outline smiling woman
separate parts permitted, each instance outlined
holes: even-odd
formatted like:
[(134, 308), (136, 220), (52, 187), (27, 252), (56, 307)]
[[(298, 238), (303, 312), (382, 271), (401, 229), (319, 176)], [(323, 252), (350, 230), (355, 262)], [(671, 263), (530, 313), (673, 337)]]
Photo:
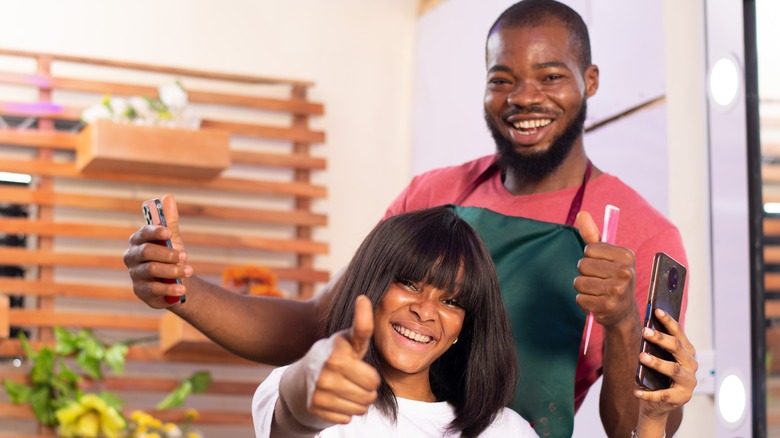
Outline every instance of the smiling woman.
[(253, 403), (253, 414), (257, 436), (275, 436), (281, 431), (298, 430), (302, 436), (341, 434), (348, 436), (388, 435), (429, 436), (536, 436), (529, 424), (514, 412), (504, 407), (511, 400), (517, 377), (516, 359), (507, 317), (502, 304), (495, 268), (490, 257), (475, 231), (449, 207), (439, 207), (394, 216), (379, 224), (363, 242), (337, 285), (325, 322), (328, 338), (318, 342), (301, 361), (273, 372), (257, 390)]

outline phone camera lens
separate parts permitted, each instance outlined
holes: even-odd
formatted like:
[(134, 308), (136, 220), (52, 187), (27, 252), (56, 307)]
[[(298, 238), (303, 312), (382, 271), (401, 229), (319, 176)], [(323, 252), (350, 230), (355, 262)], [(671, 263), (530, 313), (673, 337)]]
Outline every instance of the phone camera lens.
[(667, 274), (667, 284), (669, 292), (673, 292), (677, 290), (679, 281), (679, 273), (676, 267), (671, 267)]

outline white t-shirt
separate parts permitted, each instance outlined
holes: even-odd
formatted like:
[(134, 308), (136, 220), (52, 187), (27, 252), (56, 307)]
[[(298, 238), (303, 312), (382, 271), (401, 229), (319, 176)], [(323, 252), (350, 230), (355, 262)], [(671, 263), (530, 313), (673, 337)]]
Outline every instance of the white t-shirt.
[[(317, 436), (322, 438), (341, 437), (372, 438), (395, 437), (437, 437), (454, 436), (444, 434), (445, 429), (455, 417), (454, 409), (448, 402), (429, 403), (401, 398), (397, 398), (398, 408), (397, 424), (393, 424), (372, 406), (366, 415), (353, 418), (349, 424), (332, 426), (320, 432)], [(275, 405), (278, 399), (280, 379), (286, 367), (281, 367), (274, 370), (258, 388), (253, 397), (252, 412), (256, 437), (269, 437)], [(511, 409), (506, 408), (480, 436), (487, 438), (534, 438), (538, 436), (525, 419)]]

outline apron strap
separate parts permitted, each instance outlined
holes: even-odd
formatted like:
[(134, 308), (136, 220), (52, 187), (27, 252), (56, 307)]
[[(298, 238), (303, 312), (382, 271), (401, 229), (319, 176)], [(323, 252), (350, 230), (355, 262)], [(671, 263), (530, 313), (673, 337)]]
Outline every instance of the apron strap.
[(592, 170), (592, 162), (588, 159), (585, 172), (584, 174), (583, 181), (573, 199), (567, 216), (566, 225), (574, 226), (576, 216), (579, 212), (581, 208), (584, 196), (585, 187), (590, 177)]
[[(577, 215), (581, 208), (584, 196), (585, 188), (592, 172), (592, 162), (588, 159), (582, 183), (581, 184), (570, 205), (565, 224), (573, 227)], [(466, 198), (472, 194), (480, 185), (492, 177), (499, 169), (497, 162), (493, 161), (483, 172), (479, 174), (461, 194), (455, 201), (453, 205), (462, 205)]]

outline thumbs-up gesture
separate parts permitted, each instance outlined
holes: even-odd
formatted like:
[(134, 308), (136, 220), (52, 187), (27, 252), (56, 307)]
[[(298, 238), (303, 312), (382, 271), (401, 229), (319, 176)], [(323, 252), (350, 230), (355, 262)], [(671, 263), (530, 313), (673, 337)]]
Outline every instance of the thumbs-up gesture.
[(382, 381), (376, 369), (362, 360), (368, 349), (374, 331), (374, 320), (372, 304), (367, 297), (360, 295), (355, 302), (353, 326), (349, 329), (338, 332), (328, 338), (317, 341), (303, 358), (288, 367), (280, 379), (279, 388), (279, 398), (274, 409), (274, 425), (271, 436), (277, 436), (275, 432), (286, 431), (281, 436), (291, 436), (293, 431), (300, 431), (302, 436), (312, 436), (317, 432), (333, 425), (350, 423), (352, 416), (365, 414), (377, 397), (377, 389)]
[(380, 377), (376, 369), (362, 360), (368, 349), (374, 329), (374, 317), (371, 302), (366, 296), (361, 295), (356, 299), (353, 326), (348, 330), (341, 331), (332, 335), (333, 349), (323, 366), (308, 405), (310, 413), (330, 423), (345, 424), (349, 422), (352, 416), (365, 414), (372, 403), (376, 400), (378, 388), (381, 382)]
[(575, 300), (583, 310), (593, 313), (597, 322), (606, 327), (614, 326), (622, 321), (632, 321), (638, 317), (635, 295), (635, 261), (633, 252), (629, 249), (600, 241), (600, 233), (592, 217), (586, 211), (581, 211), (576, 217), (576, 225), (586, 245), (583, 258), (578, 263), (579, 276), (574, 279), (574, 287), (579, 293)]

